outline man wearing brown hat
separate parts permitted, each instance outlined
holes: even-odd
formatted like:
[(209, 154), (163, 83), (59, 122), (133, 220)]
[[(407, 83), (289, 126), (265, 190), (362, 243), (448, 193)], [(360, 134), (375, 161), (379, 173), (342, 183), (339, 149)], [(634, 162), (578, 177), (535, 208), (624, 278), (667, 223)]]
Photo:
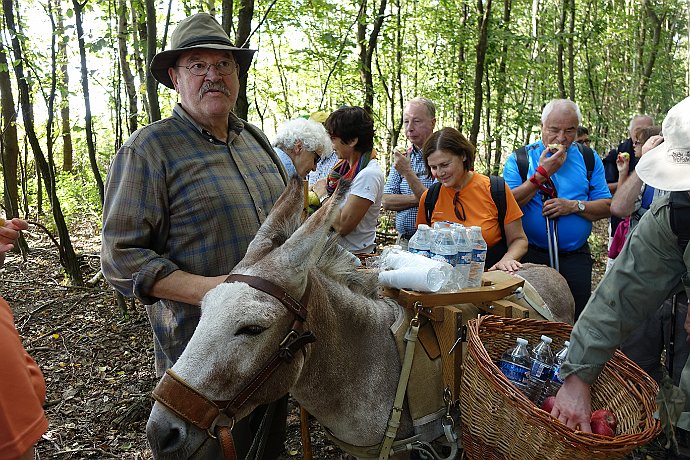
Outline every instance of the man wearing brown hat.
[[(239, 76), (248, 72), (254, 51), (235, 47), (217, 21), (209, 14), (201, 13), (182, 20), (171, 35), (171, 49), (156, 54), (151, 63), (151, 71), (155, 79), (179, 93), (179, 101), (170, 117), (144, 127), (132, 134), (113, 159), (107, 180), (103, 217), (101, 261), (105, 278), (122, 294), (139, 299), (146, 307), (153, 331), (157, 375), (161, 376), (178, 359), (195, 330), (200, 317), (200, 303), (206, 292), (222, 282), (240, 260), (286, 184), (285, 170), (262, 132), (231, 113), (239, 92)], [(278, 435), (271, 434), (264, 458), (275, 458), (282, 449), (287, 404), (283, 400), (274, 420)], [(243, 459), (252, 437), (252, 424), (238, 423), (234, 431), (238, 457)], [(264, 413), (266, 408), (254, 411)]]

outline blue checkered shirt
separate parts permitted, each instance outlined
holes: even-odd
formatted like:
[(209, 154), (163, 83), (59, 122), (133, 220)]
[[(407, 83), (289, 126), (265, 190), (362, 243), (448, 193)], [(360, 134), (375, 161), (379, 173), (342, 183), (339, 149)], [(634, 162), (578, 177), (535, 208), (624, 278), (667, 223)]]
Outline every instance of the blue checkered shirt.
[[(418, 206), (416, 206), (396, 212), (396, 229), (401, 236), (409, 239), (416, 232), (416, 223)], [(394, 166), (391, 166), (390, 172), (384, 188), (384, 194), (391, 194), (412, 195), (413, 192), (406, 179), (396, 170)], [(412, 169), (414, 170), (417, 176), (427, 188), (435, 181), (426, 175), (426, 170), (421, 151), (414, 146), (408, 150)]]
[(219, 141), (193, 121), (178, 104), (171, 117), (149, 125), (133, 133), (114, 157), (108, 174), (103, 215), (101, 262), (104, 276), (123, 295), (137, 298), (146, 305), (153, 332), (157, 374), (162, 375), (180, 356), (198, 324), (201, 310), (198, 306), (152, 297), (150, 293), (153, 284), (178, 269), (198, 275), (217, 276), (229, 273), (244, 255), (248, 246), (285, 186), (282, 165), (273, 151), (267, 152), (248, 131), (241, 120), (231, 114), (228, 142)]
[(338, 157), (336, 152), (333, 149), (330, 154), (324, 157), (318, 161), (315, 171), (310, 171), (307, 176), (309, 187), (313, 186), (319, 179), (326, 178), (332, 169), (338, 161)]

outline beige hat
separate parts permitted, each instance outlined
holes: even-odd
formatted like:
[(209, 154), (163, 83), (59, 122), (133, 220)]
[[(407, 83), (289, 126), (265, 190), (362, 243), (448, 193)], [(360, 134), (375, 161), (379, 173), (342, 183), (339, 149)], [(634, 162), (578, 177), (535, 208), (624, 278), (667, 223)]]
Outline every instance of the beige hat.
[(239, 76), (247, 73), (256, 50), (252, 50), (245, 48), (239, 48), (234, 45), (220, 24), (208, 13), (199, 13), (181, 20), (171, 35), (170, 49), (160, 52), (153, 57), (150, 66), (151, 73), (159, 82), (170, 88), (175, 88), (168, 74), (168, 69), (174, 66), (180, 54), (187, 50), (197, 48), (223, 50), (232, 51), (233, 56), (239, 67)]
[(637, 164), (635, 169), (639, 177), (646, 183), (657, 189), (668, 191), (690, 191), (690, 96), (669, 110), (662, 124), (663, 143), (643, 155)]

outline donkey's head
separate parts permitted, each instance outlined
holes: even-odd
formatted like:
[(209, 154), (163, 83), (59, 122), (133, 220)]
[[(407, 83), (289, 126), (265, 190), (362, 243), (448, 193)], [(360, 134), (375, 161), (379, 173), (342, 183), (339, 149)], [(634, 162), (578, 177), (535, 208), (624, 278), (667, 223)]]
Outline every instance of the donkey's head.
[(293, 178), (250, 245), (244, 258), (234, 269), (226, 282), (208, 292), (203, 301), (201, 318), (193, 336), (180, 358), (159, 384), (154, 394), (157, 399), (147, 425), (147, 434), (155, 458), (217, 458), (214, 441), (208, 443), (207, 433), (215, 437), (216, 425), (227, 425), (246, 416), (258, 405), (274, 401), (287, 393), (299, 376), (305, 360), (304, 345), (313, 340), (303, 323), (309, 311), (310, 271), (324, 252), (332, 252), (330, 230), (345, 194), (347, 185), (336, 191), (334, 197), (300, 226), (303, 203), (303, 188), (300, 180)]

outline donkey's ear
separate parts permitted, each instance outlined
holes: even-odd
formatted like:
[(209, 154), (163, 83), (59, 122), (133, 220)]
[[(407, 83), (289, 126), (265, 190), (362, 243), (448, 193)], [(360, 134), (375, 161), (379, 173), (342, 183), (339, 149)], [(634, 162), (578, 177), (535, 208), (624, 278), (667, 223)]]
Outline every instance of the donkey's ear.
[(245, 256), (237, 267), (252, 265), (264, 257), (275, 248), (283, 244), (292, 233), (300, 225), (304, 201), (304, 190), (303, 181), (296, 176), (292, 176), (283, 192), (274, 205), (267, 218), (259, 229), (255, 237), (249, 245)]
[(350, 186), (350, 181), (342, 180), (330, 199), (326, 201), (322, 207), (309, 217), (301, 227), (295, 231), (289, 239), (280, 247), (279, 256), (288, 267), (297, 268), (305, 271), (314, 265), (324, 250), (333, 223), (339, 214), (342, 202), (346, 199)]

